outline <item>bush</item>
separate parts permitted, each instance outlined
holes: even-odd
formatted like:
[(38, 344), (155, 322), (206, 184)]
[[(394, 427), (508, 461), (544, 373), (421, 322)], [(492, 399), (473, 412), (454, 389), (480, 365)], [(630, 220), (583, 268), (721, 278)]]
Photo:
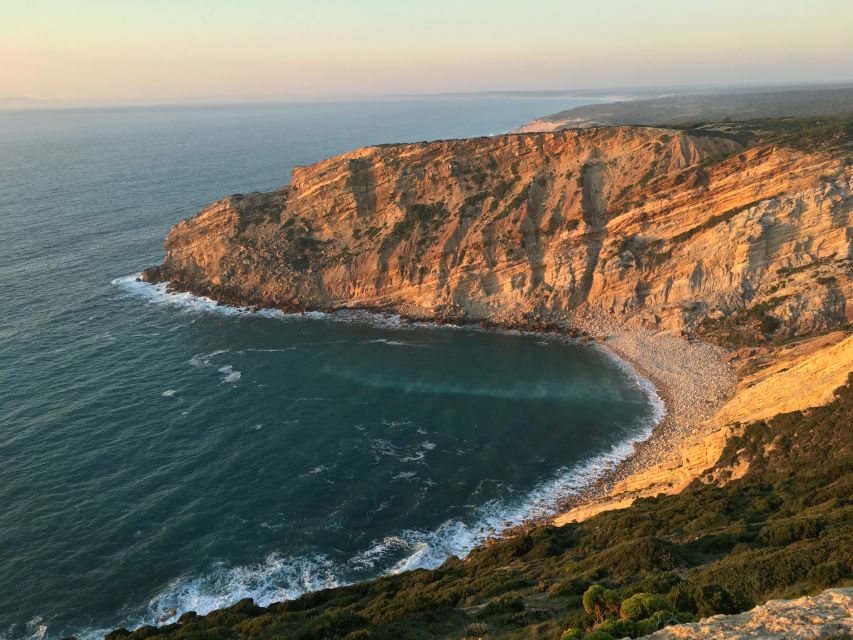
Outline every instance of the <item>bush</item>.
[(700, 617), (706, 617), (718, 614), (728, 614), (737, 613), (739, 608), (735, 597), (726, 588), (713, 584), (697, 587), (693, 593), (696, 611)]
[(611, 634), (601, 631), (594, 631), (584, 636), (583, 640), (615, 640)]
[(612, 547), (602, 554), (602, 561), (610, 570), (614, 576), (634, 576), (639, 573), (653, 571), (666, 571), (682, 567), (684, 562), (675, 546), (668, 542), (651, 537), (644, 537)]
[(558, 597), (581, 596), (585, 590), (583, 582), (577, 579), (567, 579), (550, 586), (547, 592), (553, 597)]
[(524, 601), (520, 595), (509, 594), (496, 599), (489, 603), (477, 616), (481, 618), (487, 618), (506, 613), (516, 613), (524, 610)]
[(819, 521), (813, 519), (801, 518), (793, 518), (776, 523), (770, 524), (763, 528), (759, 534), (759, 540), (769, 546), (780, 546), (787, 545), (793, 542), (805, 539), (818, 537), (821, 528)]
[(644, 593), (639, 593), (630, 597), (623, 602), (620, 609), (620, 615), (623, 619), (635, 621), (651, 617), (654, 614), (660, 612), (673, 612), (673, 607), (671, 603), (662, 596), (656, 594)]
[(808, 578), (815, 587), (823, 589), (834, 585), (841, 581), (844, 573), (839, 563), (835, 561), (822, 563), (814, 567), (808, 574)]
[(596, 629), (596, 630), (604, 632), (618, 638), (622, 638), (626, 636), (633, 636), (635, 633), (635, 626), (634, 621), (616, 618), (611, 618), (601, 623)]
[(490, 630), (490, 626), (485, 623), (479, 622), (468, 625), (465, 632), (465, 637), (479, 637), (484, 636), (488, 634)]
[(648, 618), (650, 619), (639, 620), (635, 624), (635, 632), (638, 637), (649, 635), (653, 633), (659, 629), (657, 620)]
[(696, 585), (686, 581), (677, 584), (671, 589), (667, 597), (677, 611), (683, 611), (696, 612), (696, 605), (694, 595), (696, 589)]
[(560, 637), (560, 640), (580, 640), (583, 636), (583, 631), (578, 628), (571, 628), (564, 630)]
[(584, 613), (578, 612), (571, 612), (563, 618), (561, 626), (568, 629), (575, 628), (583, 629), (589, 625), (590, 620)]
[(620, 600), (617, 593), (600, 585), (593, 585), (583, 594), (583, 603), (584, 609), (587, 613), (595, 616), (596, 620), (600, 622), (604, 620), (608, 613), (616, 613), (619, 609), (619, 604)]

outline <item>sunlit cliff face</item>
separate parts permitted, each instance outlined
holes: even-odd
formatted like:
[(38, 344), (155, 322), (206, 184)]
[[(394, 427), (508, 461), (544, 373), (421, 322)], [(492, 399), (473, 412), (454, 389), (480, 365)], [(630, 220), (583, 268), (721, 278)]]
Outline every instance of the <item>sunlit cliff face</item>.
[(761, 330), (791, 333), (818, 328), (850, 316), (851, 169), (843, 154), (771, 145), (743, 148), (734, 140), (651, 128), (617, 127), (597, 129), (365, 148), (294, 171), (292, 184), (278, 192), (230, 196), (175, 227), (166, 242), (167, 255), (161, 269), (149, 271), (148, 278), (172, 280), (176, 286), (230, 301), (288, 308), (388, 307), (425, 317), (448, 315), (501, 322), (553, 317), (582, 307), (650, 327), (682, 329), (744, 309), (769, 325)]

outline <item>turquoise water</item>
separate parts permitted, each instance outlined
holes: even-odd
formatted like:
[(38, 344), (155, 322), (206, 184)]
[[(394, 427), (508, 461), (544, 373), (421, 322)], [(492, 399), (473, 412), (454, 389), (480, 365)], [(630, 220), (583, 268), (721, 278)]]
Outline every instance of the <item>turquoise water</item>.
[(205, 612), (249, 595), (264, 603), (325, 586), (418, 566), (434, 567), (450, 554), (463, 554), (492, 528), (549, 509), (557, 495), (626, 450), (626, 441), (645, 432), (659, 411), (636, 379), (600, 352), (525, 336), (498, 335), (462, 329), (398, 326), (393, 318), (251, 315), (136, 283), (130, 275), (162, 258), (162, 241), (171, 225), (226, 193), (273, 188), (287, 181), (291, 168), (361, 144), (495, 133), (567, 105), (567, 100), (425, 101), (0, 113), (0, 506), (0, 637), (94, 636), (115, 626), (167, 621), (189, 609)]

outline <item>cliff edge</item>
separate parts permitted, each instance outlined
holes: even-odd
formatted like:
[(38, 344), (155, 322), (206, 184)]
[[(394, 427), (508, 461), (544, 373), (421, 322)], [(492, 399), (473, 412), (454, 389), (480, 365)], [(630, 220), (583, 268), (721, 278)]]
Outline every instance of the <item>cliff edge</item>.
[(773, 132), (694, 129), (687, 131), (640, 127), (611, 127), (436, 142), (368, 147), (294, 170), (291, 184), (273, 192), (229, 196), (174, 227), (167, 239), (164, 264), (145, 270), (144, 278), (230, 303), (287, 309), (383, 308), (422, 318), (449, 317), (506, 324), (555, 322), (580, 309), (650, 328), (725, 337), (734, 330), (749, 343), (821, 330), (853, 319), (851, 264), (853, 252), (853, 166), (850, 159), (850, 124), (822, 130), (818, 142)]

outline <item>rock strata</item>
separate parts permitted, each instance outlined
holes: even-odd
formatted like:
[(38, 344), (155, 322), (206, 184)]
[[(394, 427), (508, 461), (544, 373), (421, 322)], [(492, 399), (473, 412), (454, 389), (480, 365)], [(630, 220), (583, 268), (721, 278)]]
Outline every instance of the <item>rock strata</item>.
[(229, 196), (175, 227), (168, 236), (164, 264), (147, 270), (142, 277), (231, 303), (292, 309), (384, 308), (421, 318), (450, 318), (506, 324), (555, 322), (580, 309), (653, 330), (692, 331), (703, 321), (735, 317), (781, 336), (825, 328), (853, 318), (851, 264), (853, 249), (853, 169), (847, 152), (829, 148), (812, 150), (776, 145), (743, 146), (731, 139), (642, 126), (604, 128), (362, 148), (294, 171), (291, 184), (274, 192)]

